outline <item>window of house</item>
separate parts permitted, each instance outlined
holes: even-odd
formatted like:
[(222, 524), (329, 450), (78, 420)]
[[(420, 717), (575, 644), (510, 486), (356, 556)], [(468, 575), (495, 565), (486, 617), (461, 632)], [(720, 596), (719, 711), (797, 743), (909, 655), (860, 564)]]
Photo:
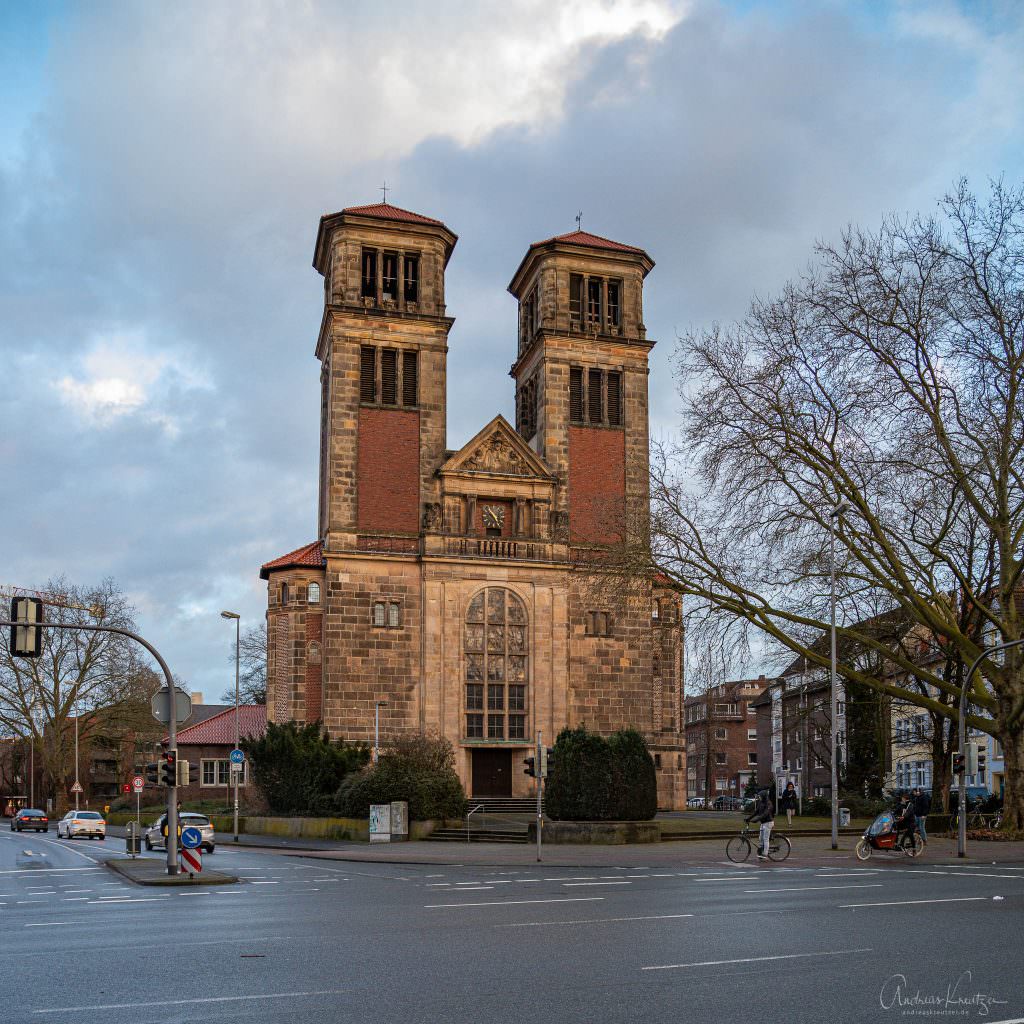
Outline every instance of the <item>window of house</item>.
[(748, 752), (747, 757), (747, 761), (748, 765), (753, 766), (757, 765), (757, 752)]
[(582, 423), (584, 415), (583, 386), (583, 372), (581, 368), (571, 367), (569, 375), (569, 389), (570, 421), (574, 423)]
[(398, 295), (398, 254), (394, 252), (385, 252), (383, 256), (382, 269), (382, 294), (384, 299), (393, 302), (397, 301)]
[(377, 251), (373, 249), (363, 248), (362, 253), (361, 294), (365, 298), (375, 299), (377, 294)]
[(363, 346), (360, 351), (360, 402), (370, 404), (376, 402), (376, 348), (368, 346)]
[(599, 329), (601, 325), (602, 283), (600, 279), (591, 278), (587, 281), (586, 304), (586, 320), (588, 327), (595, 327)]
[(715, 729), (715, 738), (721, 740), (725, 740), (727, 737), (727, 729), (719, 727)]
[(612, 636), (614, 624), (612, 613), (604, 611), (587, 611), (585, 621), (585, 634), (591, 636), (608, 637)]
[(289, 597), (289, 587), (287, 582), (281, 584), (281, 604), (284, 605), (288, 603)]
[(652, 607), (652, 620), (658, 620), (660, 616), (660, 602), (656, 599), (654, 599)]
[(756, 729), (747, 729), (747, 737), (748, 741), (752, 741), (757, 739), (757, 733)]
[(617, 327), (620, 325), (621, 313), (620, 305), (621, 285), (620, 281), (609, 281), (607, 285), (607, 315), (608, 325), (612, 327)]
[(371, 619), (373, 627), (398, 628), (401, 624), (401, 606), (399, 602), (377, 600), (373, 602), (371, 612)]
[(609, 371), (606, 376), (607, 408), (607, 421), (609, 425), (618, 426), (622, 424), (622, 374), (617, 371)]
[(466, 736), (472, 738), (482, 738), (484, 734), (484, 686), (486, 686), (486, 737), (490, 739), (526, 739), (528, 668), (528, 647), (526, 610), (521, 600), (513, 593), (503, 588), (491, 587), (479, 592), (471, 601), (466, 613), (464, 650), (466, 669)]
[(591, 369), (588, 373), (587, 407), (588, 422), (592, 424), (601, 424), (603, 420), (602, 385), (602, 371), (597, 369)]
[[(226, 787), (235, 783), (231, 773), (229, 759), (201, 759), (200, 766), (200, 787)], [(247, 785), (248, 764), (246, 763), (239, 775), (238, 782), (240, 787)]]
[(819, 769), (824, 767), (824, 762), (820, 755), (814, 755), (813, 762), (814, 768)]
[(404, 258), (404, 281), (403, 292), (405, 302), (410, 303), (418, 302), (419, 266), (418, 256), (406, 254)]
[(715, 763), (719, 765), (723, 765), (727, 763), (727, 754), (724, 752), (715, 752)]
[(309, 584), (307, 592), (307, 599), (309, 604), (318, 604), (320, 601), (320, 585), (314, 582)]
[(407, 407), (415, 407), (418, 403), (418, 352), (406, 350), (403, 352), (402, 367), (402, 404)]
[(571, 326), (578, 326), (582, 323), (583, 303), (583, 279), (582, 275), (576, 274), (570, 274), (570, 281), (569, 303), (570, 323)]
[(397, 369), (398, 364), (397, 359), (398, 353), (396, 349), (383, 348), (381, 352), (381, 402), (385, 405), (396, 405), (398, 392)]
[(728, 780), (724, 778), (716, 778), (716, 791), (721, 793), (728, 791)]

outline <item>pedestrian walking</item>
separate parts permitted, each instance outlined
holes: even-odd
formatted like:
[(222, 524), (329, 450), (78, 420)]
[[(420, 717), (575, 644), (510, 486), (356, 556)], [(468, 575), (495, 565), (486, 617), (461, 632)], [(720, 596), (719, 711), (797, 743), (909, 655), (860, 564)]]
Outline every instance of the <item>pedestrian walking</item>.
[(927, 816), (930, 811), (931, 801), (931, 794), (916, 786), (913, 792), (913, 802), (915, 818), (917, 830), (924, 842), (927, 842), (926, 827), (926, 822)]
[(787, 818), (787, 824), (791, 826), (793, 821), (793, 817), (798, 808), (798, 800), (796, 790), (793, 782), (789, 782), (786, 787), (779, 802), (779, 809), (785, 811)]
[(771, 832), (773, 827), (775, 814), (772, 800), (768, 789), (763, 789), (758, 794), (756, 803), (751, 815), (744, 820), (748, 823), (754, 821), (760, 823), (760, 844), (758, 852), (758, 860), (767, 860)]

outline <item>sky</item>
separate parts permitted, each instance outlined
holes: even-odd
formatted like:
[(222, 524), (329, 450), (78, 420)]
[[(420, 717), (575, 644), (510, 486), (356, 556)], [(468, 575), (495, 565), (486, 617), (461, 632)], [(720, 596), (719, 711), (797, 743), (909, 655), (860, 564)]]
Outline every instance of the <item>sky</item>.
[(310, 264), (320, 214), (382, 198), (446, 222), (460, 237), (446, 275), (450, 332), (448, 446), (457, 449), (499, 411), (512, 420), (516, 314), (507, 284), (529, 243), (576, 227), (645, 248), (658, 264), (645, 283), (645, 320), (654, 348), (650, 384), (652, 433), (670, 439), (681, 422), (672, 366), (677, 335), (741, 317), (754, 295), (770, 295), (806, 267), (816, 241), (835, 239), (848, 223), (873, 228), (889, 213), (928, 212), (961, 175), (982, 191), (992, 178), (1024, 179), (1024, 5), (1016, 3), (708, 2), (697, 0), (504, 0), (500, 3), (402, 2), (45, 3), (0, 6), (0, 584), (38, 587), (57, 574), (84, 586), (112, 576), (133, 603), (139, 628), (190, 687), (213, 701), (233, 682), (232, 627), (218, 612), (238, 611), (245, 629), (265, 614), (260, 564), (316, 538), (319, 371), (313, 352), (322, 312), (322, 282)]

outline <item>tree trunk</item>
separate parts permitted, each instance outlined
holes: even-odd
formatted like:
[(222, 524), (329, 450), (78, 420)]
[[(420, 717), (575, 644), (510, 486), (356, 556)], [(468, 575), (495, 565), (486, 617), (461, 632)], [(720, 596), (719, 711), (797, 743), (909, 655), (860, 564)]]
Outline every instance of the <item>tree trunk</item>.
[(1024, 728), (1018, 725), (1015, 729), (1003, 732), (999, 737), (1003, 747), (1005, 788), (1004, 795), (1004, 810), (1003, 827), (1018, 830), (1024, 830)]

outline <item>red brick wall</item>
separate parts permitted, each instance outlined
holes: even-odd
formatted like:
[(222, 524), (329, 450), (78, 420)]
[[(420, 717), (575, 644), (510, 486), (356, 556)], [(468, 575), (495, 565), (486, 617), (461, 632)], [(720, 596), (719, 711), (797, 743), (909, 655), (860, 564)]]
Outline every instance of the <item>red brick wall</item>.
[(569, 483), (570, 539), (573, 543), (613, 544), (624, 537), (625, 476), (625, 436), (623, 431), (614, 429), (572, 426), (569, 432)]
[(417, 533), (419, 528), (419, 412), (378, 409), (363, 407), (359, 411), (357, 470), (358, 503), (357, 522), (360, 530)]

